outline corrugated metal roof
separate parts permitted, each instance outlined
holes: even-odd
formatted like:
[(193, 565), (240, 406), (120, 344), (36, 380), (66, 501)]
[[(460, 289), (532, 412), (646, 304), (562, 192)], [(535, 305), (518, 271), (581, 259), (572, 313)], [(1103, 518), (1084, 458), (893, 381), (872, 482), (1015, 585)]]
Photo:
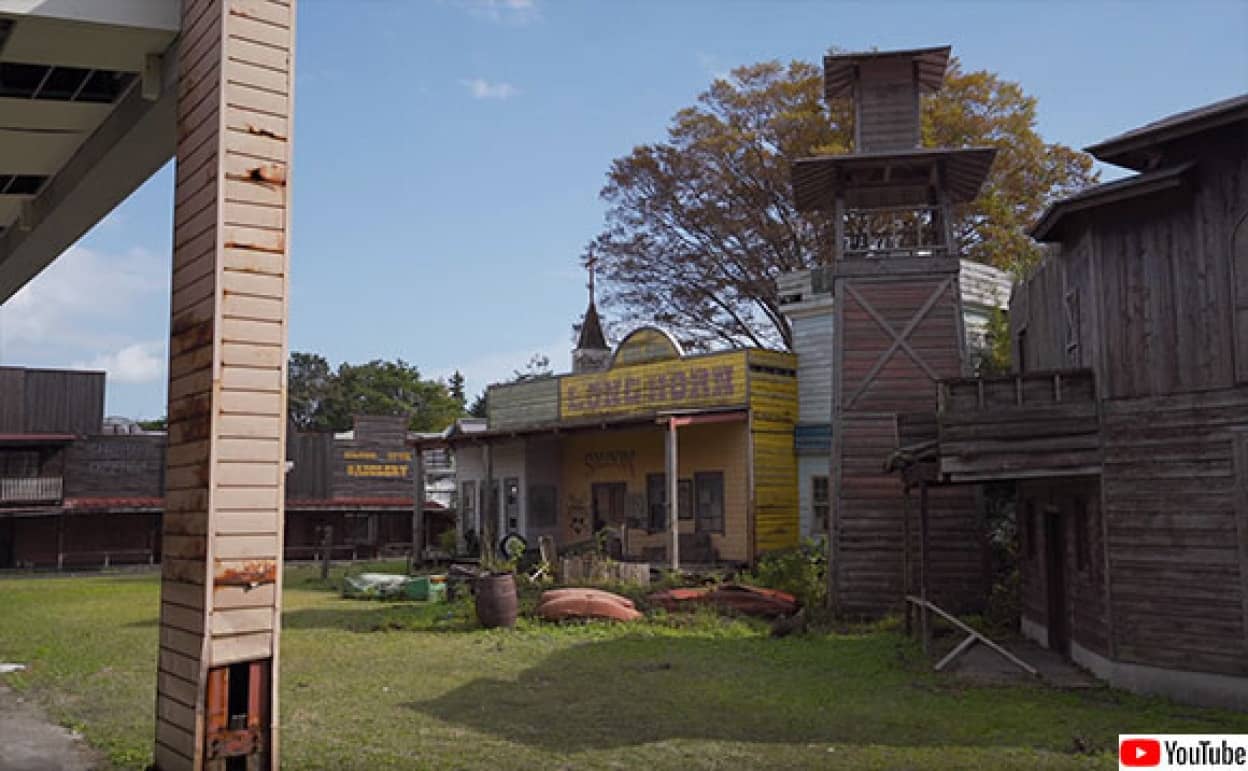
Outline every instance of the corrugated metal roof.
[(1248, 121), (1248, 94), (1243, 94), (1169, 116), (1086, 147), (1085, 151), (1105, 162), (1141, 171), (1147, 168), (1154, 153), (1144, 152), (1161, 144), (1185, 136), (1239, 121)]

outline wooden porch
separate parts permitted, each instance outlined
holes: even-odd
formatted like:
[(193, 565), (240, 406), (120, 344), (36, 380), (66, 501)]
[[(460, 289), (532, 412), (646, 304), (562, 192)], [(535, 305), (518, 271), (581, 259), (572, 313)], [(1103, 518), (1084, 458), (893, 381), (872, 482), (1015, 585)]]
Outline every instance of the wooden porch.
[(900, 414), (897, 419), (899, 449), (889, 466), (903, 470), (908, 482), (960, 483), (1033, 478), (1097, 475), (1101, 473), (1101, 425), (1094, 373), (1090, 370), (1062, 370), (993, 377), (943, 380), (938, 383), (938, 413)]

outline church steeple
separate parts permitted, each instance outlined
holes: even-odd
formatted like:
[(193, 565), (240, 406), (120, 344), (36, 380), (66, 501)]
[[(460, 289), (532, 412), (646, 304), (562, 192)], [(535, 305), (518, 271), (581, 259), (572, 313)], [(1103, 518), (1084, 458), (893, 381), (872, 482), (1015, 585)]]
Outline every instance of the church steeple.
[(590, 372), (604, 369), (608, 366), (611, 353), (604, 334), (596, 306), (595, 289), (595, 274), (596, 258), (591, 251), (586, 261), (589, 277), (588, 285), (589, 295), (589, 304), (581, 322), (577, 344), (572, 353), (573, 373)]

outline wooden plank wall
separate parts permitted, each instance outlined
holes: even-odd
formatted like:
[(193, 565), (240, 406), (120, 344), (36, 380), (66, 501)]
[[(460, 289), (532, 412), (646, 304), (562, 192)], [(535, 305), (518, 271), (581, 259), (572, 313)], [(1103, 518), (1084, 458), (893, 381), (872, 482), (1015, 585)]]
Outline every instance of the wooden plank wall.
[(1105, 404), (1104, 506), (1107, 523), (1113, 621), (1118, 659), (1157, 666), (1248, 676), (1248, 606), (1245, 599), (1248, 558), (1240, 542), (1248, 531), (1248, 513), (1237, 507), (1236, 488), (1248, 477), (1248, 468), (1236, 467), (1233, 442), (1248, 426), (1248, 386), (1225, 391), (1154, 398), (1110, 401)]
[[(849, 260), (838, 266), (848, 274), (837, 279), (837, 359), (833, 417), (833, 515), (835, 522), (833, 566), (837, 608), (851, 614), (878, 615), (900, 607), (904, 589), (902, 565), (903, 495), (898, 477), (883, 472), (884, 461), (897, 444), (896, 413), (936, 411), (936, 379), (963, 375), (959, 293), (955, 262), (948, 273), (854, 277), (856, 269)], [(936, 603), (955, 611), (978, 607), (985, 596), (983, 541), (973, 490), (953, 487), (930, 490), (930, 595)], [(884, 358), (895, 342), (885, 325), (901, 337), (923, 364), (901, 349)]]
[[(1023, 616), (1046, 627), (1050, 625), (1048, 597), (1046, 518), (1059, 516), (1063, 533), (1066, 601), (1064, 610), (1071, 639), (1084, 648), (1103, 656), (1110, 656), (1110, 634), (1106, 587), (1106, 558), (1101, 511), (1099, 479), (1065, 478), (1023, 481), (1019, 483), (1020, 573), (1022, 584), (1021, 598)], [(1025, 522), (1028, 516), (1035, 517), (1030, 526)]]
[(287, 459), (294, 464), (286, 476), (286, 496), (291, 499), (325, 499), (331, 497), (331, 459), (333, 443), (333, 434), (328, 432), (295, 432), (288, 427), (287, 450)]
[[(163, 770), (202, 768), (205, 742), (204, 701), (208, 668), (245, 660), (272, 659), (272, 706), (276, 716), (278, 629), (285, 418), (286, 305), (288, 274), (289, 171), (294, 0), (185, 0), (178, 54), (177, 162), (175, 196), (166, 506), (163, 543), (160, 649), (157, 694), (156, 763)], [(275, 717), (269, 742), (271, 767), (278, 766)]]
[[(1236, 382), (1236, 340), (1248, 340), (1248, 326), (1238, 327), (1236, 303), (1248, 304), (1248, 293), (1236, 300), (1237, 280), (1247, 288), (1248, 256), (1243, 270), (1236, 271), (1234, 261), (1234, 238), (1236, 224), (1246, 211), (1243, 191), (1248, 180), (1248, 159), (1242, 135), (1237, 140), (1207, 140), (1199, 151), (1203, 161), (1189, 173), (1188, 189), (1098, 211), (1096, 217), (1066, 237), (1060, 255), (1052, 256), (1020, 288), (1011, 308), (1012, 333), (1027, 329), (1025, 359), (1029, 369), (1052, 369), (1079, 366), (1096, 368), (1103, 398), (1142, 397), (1229, 387)], [(1066, 356), (1066, 293), (1077, 294), (1079, 352), (1077, 361)]]
[(914, 79), (914, 65), (910, 60), (895, 59), (891, 60), (865, 60), (859, 64), (861, 81), (855, 89), (856, 110), (855, 114), (861, 125), (856, 132), (858, 140), (854, 151), (861, 152), (917, 148), (920, 144), (919, 95)]
[(332, 497), (381, 497), (412, 498), (414, 489), (412, 467), (414, 460), (412, 449), (406, 446), (409, 418), (405, 416), (356, 416), (354, 420), (354, 438), (349, 440), (335, 439), (332, 446), (331, 476), (332, 480), (329, 492)]
[(70, 433), (84, 435), (99, 433), (103, 424), (104, 406), (105, 372), (15, 368), (0, 368), (0, 433)]
[(800, 519), (796, 453), (794, 449), (794, 433), (798, 412), (797, 361), (795, 355), (760, 351), (750, 351), (749, 391), (752, 468), (753, 547), (750, 559), (769, 551), (797, 546), (800, 536)]
[(164, 493), (165, 451), (165, 437), (158, 435), (102, 435), (72, 443), (66, 450), (66, 466), (64, 478), (64, 497), (105, 496), (126, 496), (161, 497)]
[(529, 382), (491, 386), (488, 390), (488, 425), (492, 429), (537, 425), (556, 422), (559, 418), (559, 380), (552, 377)]

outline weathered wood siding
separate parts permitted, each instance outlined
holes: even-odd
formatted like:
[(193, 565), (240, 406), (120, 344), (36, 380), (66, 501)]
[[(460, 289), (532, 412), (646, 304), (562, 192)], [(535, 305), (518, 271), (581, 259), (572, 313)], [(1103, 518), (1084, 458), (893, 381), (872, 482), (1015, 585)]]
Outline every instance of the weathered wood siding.
[[(1095, 368), (1102, 397), (1108, 398), (1143, 397), (1230, 387), (1236, 382), (1236, 339), (1248, 340), (1248, 327), (1241, 325), (1236, 307), (1248, 307), (1248, 293), (1236, 297), (1237, 287), (1247, 281), (1248, 264), (1236, 271), (1233, 258), (1239, 248), (1236, 228), (1247, 211), (1245, 192), (1248, 187), (1248, 155), (1240, 138), (1225, 137), (1204, 143), (1201, 161), (1187, 173), (1187, 188), (1110, 208), (1071, 232), (1063, 241), (1060, 255), (1050, 256), (1036, 273), (1021, 285), (1010, 309), (1017, 367), (1021, 359), (1028, 369)], [(1018, 350), (1019, 333), (1024, 331), (1024, 350)]]
[(488, 423), (491, 429), (509, 428), (554, 423), (559, 419), (559, 379), (551, 377), (528, 382), (491, 386), (487, 391)]
[(1095, 382), (1090, 369), (1053, 372), (1031, 372), (1024, 375), (988, 378), (947, 380), (940, 384), (939, 438), (940, 471), (954, 481), (971, 481), (1096, 474), (1101, 469), (1099, 407), (1095, 392)]
[(101, 430), (104, 414), (105, 372), (96, 372), (0, 367), (0, 433), (69, 433), (82, 435), (97, 434)]
[(1071, 640), (1086, 649), (1103, 656), (1110, 656), (1110, 632), (1107, 599), (1105, 539), (1101, 512), (1099, 480), (1084, 478), (1058, 478), (1020, 482), (1018, 504), (1023, 617), (1048, 628), (1051, 624), (1048, 602), (1049, 577), (1047, 573), (1046, 556), (1048, 548), (1046, 520), (1057, 516), (1062, 536), (1065, 597), (1063, 612)]
[[(884, 460), (897, 445), (895, 414), (936, 410), (936, 380), (963, 375), (963, 347), (956, 261), (931, 259), (924, 272), (917, 267), (890, 274), (887, 259), (876, 265), (845, 261), (837, 265), (836, 299), (837, 333), (833, 411), (833, 580), (838, 608), (848, 613), (879, 614), (899, 607), (903, 596), (902, 497), (898, 478), (883, 472)], [(929, 587), (934, 601), (956, 611), (981, 605), (984, 594), (983, 544), (973, 492), (962, 487), (931, 490)]]
[(414, 493), (414, 481), (412, 475), (413, 454), (411, 449), (405, 446), (409, 420), (406, 416), (355, 416), (354, 421), (353, 439), (334, 439), (331, 451), (331, 486), (329, 492), (331, 497), (382, 497), (411, 498)]
[(287, 460), (293, 464), (286, 476), (286, 496), (291, 499), (323, 499), (331, 497), (333, 438), (331, 433), (296, 432), (288, 428), (287, 445)]
[(865, 60), (859, 64), (861, 82), (855, 88), (856, 113), (861, 125), (856, 127), (856, 152), (866, 152), (916, 148), (920, 145), (919, 93), (911, 61), (899, 59)]
[[(166, 479), (155, 761), (165, 771), (203, 767), (207, 669), (239, 661), (270, 659), (273, 673), (270, 703), (276, 716), (278, 631), (285, 418), (286, 308), (288, 276), (289, 178), (294, 0), (184, 0), (178, 56), (178, 90), (169, 397), (169, 444)], [(272, 765), (278, 766), (276, 718), (267, 744)]]
[(1111, 598), (1117, 657), (1121, 660), (1172, 668), (1248, 676), (1248, 517), (1241, 491), (1248, 472), (1234, 451), (1248, 429), (1248, 386), (1220, 392), (1113, 401), (1105, 403), (1104, 507), (1107, 520)]
[(798, 410), (797, 358), (791, 354), (763, 351), (749, 351), (749, 367), (750, 440), (753, 453), (751, 475), (752, 482), (753, 544), (751, 558), (769, 551), (796, 546), (801, 535), (796, 455), (793, 440)]
[(67, 448), (64, 481), (64, 497), (159, 497), (164, 495), (165, 450), (166, 437), (158, 435), (102, 435), (75, 442)]

